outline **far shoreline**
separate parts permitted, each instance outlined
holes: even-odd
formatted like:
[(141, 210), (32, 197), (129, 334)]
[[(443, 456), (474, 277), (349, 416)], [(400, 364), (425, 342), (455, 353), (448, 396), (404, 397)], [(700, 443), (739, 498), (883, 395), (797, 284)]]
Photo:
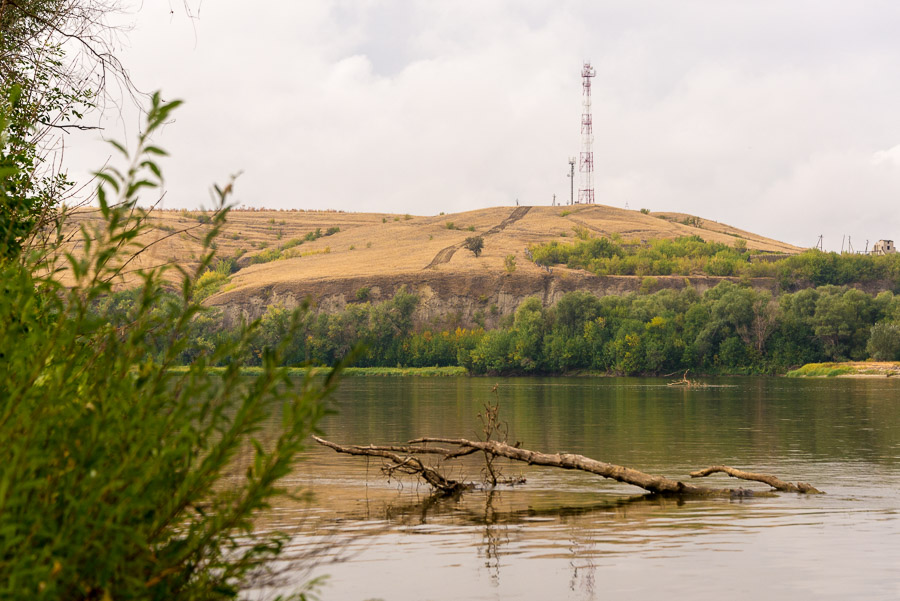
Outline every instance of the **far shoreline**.
[[(345, 377), (483, 377), (539, 377), (602, 378), (631, 377), (671, 379), (674, 374), (645, 374), (630, 376), (620, 376), (616, 374), (580, 370), (566, 373), (551, 374), (545, 373), (526, 374), (518, 373), (501, 375), (493, 374), (472, 374), (463, 366), (449, 366), (433, 367), (346, 367), (340, 373)], [(692, 375), (697, 378), (744, 376), (803, 378), (841, 378), (874, 379), (900, 378), (900, 362), (849, 361), (845, 362), (811, 363), (782, 374), (763, 373), (757, 374), (699, 373)], [(305, 376), (310, 370), (313, 376), (324, 376), (330, 371), (331, 367), (319, 366), (294, 366), (284, 368), (290, 376)], [(240, 369), (242, 375), (251, 376), (260, 374), (264, 368), (253, 366), (245, 366)], [(189, 366), (175, 366), (168, 369), (171, 374), (183, 374), (189, 371)], [(227, 367), (208, 367), (207, 369), (217, 372), (224, 372)]]
[(790, 371), (784, 376), (795, 378), (854, 378), (865, 379), (872, 378), (883, 379), (900, 376), (900, 362), (862, 361), (849, 361), (845, 362), (817, 363), (807, 364), (795, 370)]

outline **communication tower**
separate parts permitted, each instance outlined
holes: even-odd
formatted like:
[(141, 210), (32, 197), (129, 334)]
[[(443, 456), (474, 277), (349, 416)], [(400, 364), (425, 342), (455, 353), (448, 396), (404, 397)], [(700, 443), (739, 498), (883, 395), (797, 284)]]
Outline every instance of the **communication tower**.
[(583, 97), (583, 111), (581, 121), (582, 147), (580, 157), (579, 169), (582, 175), (582, 184), (578, 196), (578, 203), (594, 204), (595, 200), (594, 195), (593, 176), (594, 164), (592, 147), (593, 143), (591, 100), (591, 80), (595, 75), (595, 71), (588, 60), (583, 64), (582, 75)]

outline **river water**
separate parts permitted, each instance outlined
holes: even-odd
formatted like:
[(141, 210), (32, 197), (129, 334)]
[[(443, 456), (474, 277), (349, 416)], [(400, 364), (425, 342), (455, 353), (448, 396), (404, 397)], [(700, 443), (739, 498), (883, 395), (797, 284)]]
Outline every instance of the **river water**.
[[(676, 500), (647, 497), (642, 490), (584, 473), (498, 461), (504, 476), (526, 478), (522, 485), (472, 491), (455, 500), (430, 500), (427, 487), (410, 480), (386, 479), (379, 460), (340, 455), (322, 447), (312, 448), (290, 479), (290, 486), (312, 490), (313, 500), (281, 500), (261, 525), (290, 534), (286, 558), (282, 593), (315, 576), (329, 576), (318, 592), (324, 600), (584, 599), (899, 599), (900, 590), (900, 381), (888, 379), (836, 379), (726, 378), (705, 380), (709, 387), (688, 389), (665, 386), (665, 380), (628, 378), (346, 378), (334, 400), (337, 411), (321, 425), (326, 438), (343, 443), (397, 443), (423, 435), (477, 438), (481, 428), (477, 416), (484, 402), (498, 397), (510, 440), (532, 450), (570, 452), (679, 479), (688, 479), (688, 472), (718, 463), (809, 482), (828, 494), (811, 496), (782, 493), (769, 497)], [(481, 480), (484, 459), (472, 456), (444, 465), (451, 478)], [(705, 484), (766, 490), (766, 486), (713, 475)]]

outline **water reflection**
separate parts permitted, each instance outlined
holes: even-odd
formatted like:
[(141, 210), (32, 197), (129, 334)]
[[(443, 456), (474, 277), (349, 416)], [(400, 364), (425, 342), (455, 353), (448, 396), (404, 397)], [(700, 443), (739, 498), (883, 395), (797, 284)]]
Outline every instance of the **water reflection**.
[[(819, 497), (784, 495), (763, 499), (672, 500), (639, 494), (639, 490), (582, 473), (505, 464), (505, 474), (527, 477), (525, 486), (472, 492), (456, 498), (438, 499), (415, 482), (385, 482), (376, 463), (314, 447), (292, 476), (290, 484), (316, 492), (312, 504), (284, 502), (265, 518), (266, 526), (289, 533), (291, 552), (302, 553), (328, 539), (341, 543), (317, 556), (332, 562), (315, 570), (332, 576), (323, 597), (346, 599), (535, 599), (657, 598), (662, 592), (672, 597), (756, 599), (764, 582), (769, 597), (778, 599), (812, 594), (826, 598), (896, 598), (900, 593), (895, 575), (900, 538), (896, 491), (900, 486), (900, 382), (878, 381), (797, 382), (762, 378), (724, 379), (728, 387), (690, 390), (667, 389), (642, 380), (520, 379), (501, 383), (501, 400), (512, 438), (535, 450), (575, 452), (676, 478), (715, 462), (774, 473), (785, 479), (808, 481), (830, 493)], [(341, 412), (323, 425), (328, 437), (344, 443), (399, 443), (421, 435), (476, 436), (475, 415), (496, 381), (485, 379), (394, 380), (348, 379), (336, 400)], [(451, 478), (478, 479), (481, 463), (471, 456), (451, 469)], [(736, 481), (721, 477), (708, 483), (734, 486)]]

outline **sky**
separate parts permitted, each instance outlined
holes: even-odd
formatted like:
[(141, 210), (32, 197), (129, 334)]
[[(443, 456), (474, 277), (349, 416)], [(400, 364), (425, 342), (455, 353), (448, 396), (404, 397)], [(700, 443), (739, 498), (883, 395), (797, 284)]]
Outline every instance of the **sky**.
[[(681, 0), (547, 0), (346, 0), (309, 0), (252, 5), (234, 0), (188, 1), (197, 18), (188, 18), (180, 0), (155, 1), (119, 18), (132, 29), (121, 40), (120, 55), (137, 87), (186, 101), (155, 141), (167, 150), (165, 208), (210, 206), (209, 187), (240, 171), (233, 201), (252, 208), (317, 209), (433, 215), (503, 205), (547, 205), (569, 199), (568, 158), (580, 153), (581, 64), (589, 59), (597, 72), (592, 87), (596, 201), (610, 206), (691, 213), (809, 248), (823, 235), (826, 249), (839, 250), (846, 235), (858, 251), (882, 238), (900, 240), (900, 19), (900, 3), (892, 0)], [(110, 153), (101, 138), (134, 139), (139, 115), (128, 109), (102, 114), (103, 132), (71, 137), (67, 152), (74, 171), (96, 168)]]

